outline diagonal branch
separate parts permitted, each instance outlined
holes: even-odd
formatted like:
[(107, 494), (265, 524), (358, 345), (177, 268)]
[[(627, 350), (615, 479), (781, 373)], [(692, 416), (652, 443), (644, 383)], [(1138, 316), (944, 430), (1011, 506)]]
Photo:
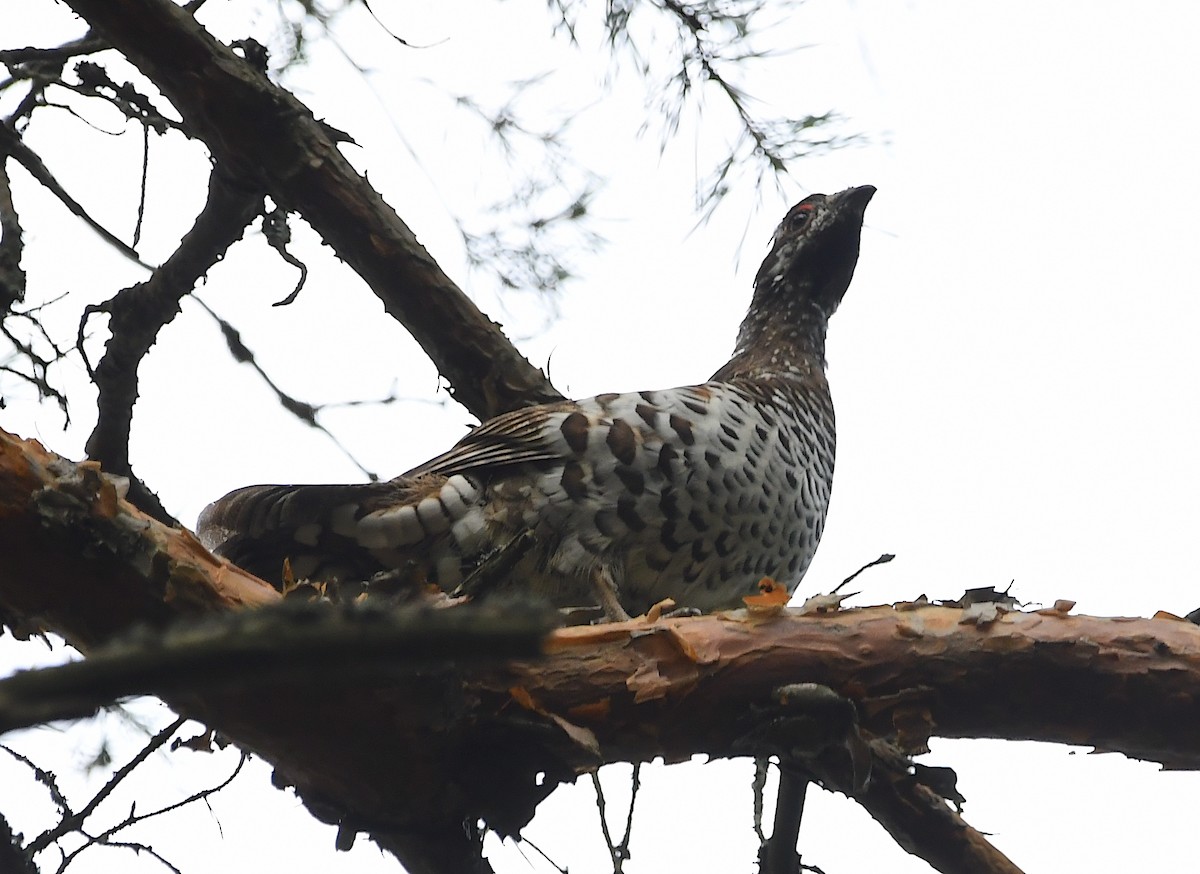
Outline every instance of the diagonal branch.
[(865, 789), (852, 795), (884, 828), (899, 846), (929, 863), (935, 870), (949, 874), (968, 872), (975, 874), (1021, 874), (1020, 869), (947, 804), (946, 800), (911, 774), (908, 760), (897, 752), (887, 750), (886, 745), (876, 742), (873, 746), (872, 778)]
[(44, 832), (32, 841), (25, 850), (32, 856), (64, 835), (80, 829), (86, 820), (125, 778), (152, 753), (163, 746), (186, 721), (184, 717), (179, 717), (155, 735), (135, 757), (114, 772), (105, 784), (82, 809), (66, 816), (53, 828)]
[(247, 225), (263, 210), (263, 194), (229, 179), (219, 164), (211, 173), (208, 199), (190, 231), (185, 235), (176, 251), (146, 281), (122, 290), (109, 300), (86, 308), (80, 326), (80, 343), (87, 319), (95, 313), (108, 313), (110, 336), (104, 355), (91, 374), (99, 392), (97, 401), (98, 419), (85, 447), (90, 457), (99, 461), (106, 471), (130, 479), (130, 501), (162, 522), (173, 521), (154, 494), (132, 474), (129, 456), (129, 438), (134, 406), (138, 393), (138, 367), (157, 339), (160, 330), (180, 312), (180, 300), (191, 291), (202, 276), (222, 257), (230, 245), (240, 239)]
[(30, 173), (36, 181), (57, 197), (70, 212), (82, 220), (106, 242), (131, 261), (149, 270), (153, 268), (141, 260), (134, 249), (101, 225), (69, 194), (51, 173), (38, 155), (26, 145), (19, 135), (6, 122), (0, 121), (0, 155), (9, 154)]
[(131, 60), (170, 100), (183, 117), (190, 133), (206, 142), (215, 157), (240, 178), (253, 179), (278, 203), (298, 212), (367, 283), (392, 315), (413, 334), (450, 384), (454, 397), (481, 419), (527, 404), (562, 398), (542, 373), (519, 354), (494, 322), (484, 316), (440, 268), (396, 213), (338, 151), (339, 136), (289, 93), (281, 89), (202, 28), (187, 11), (166, 0), (69, 0), (68, 5)]
[[(235, 361), (250, 366), (275, 396), (281, 407), (306, 425), (324, 434), (350, 462), (356, 466), (370, 481), (377, 482), (380, 478), (378, 474), (364, 466), (342, 443), (337, 436), (318, 420), (318, 412), (330, 405), (316, 405), (296, 398), (284, 391), (268, 374), (258, 362), (255, 355), (242, 339), (239, 331), (230, 323), (215, 312), (197, 295), (192, 299), (215, 321), (226, 343), (227, 348)], [(360, 403), (385, 403), (390, 401), (386, 399), (382, 401), (351, 401), (346, 403), (353, 405)]]
[(0, 323), (8, 316), (13, 306), (24, 300), (26, 288), (26, 275), (20, 264), (23, 251), (23, 232), (13, 200), (7, 164), (0, 148)]

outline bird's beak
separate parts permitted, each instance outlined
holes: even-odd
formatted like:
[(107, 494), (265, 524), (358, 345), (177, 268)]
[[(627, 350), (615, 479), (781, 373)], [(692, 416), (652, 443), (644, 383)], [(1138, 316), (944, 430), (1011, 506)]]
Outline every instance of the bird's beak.
[(870, 185), (866, 185), (845, 189), (832, 197), (839, 212), (843, 209), (849, 209), (861, 216), (877, 189)]

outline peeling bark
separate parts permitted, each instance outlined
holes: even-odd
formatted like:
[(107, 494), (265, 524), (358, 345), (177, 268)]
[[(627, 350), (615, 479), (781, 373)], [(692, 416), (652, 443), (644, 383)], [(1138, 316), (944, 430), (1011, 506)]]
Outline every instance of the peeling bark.
[(0, 616), (11, 625), (51, 629), (85, 652), (138, 624), (162, 625), (175, 617), (273, 603), (279, 599), (278, 593), (266, 583), (211, 555), (190, 532), (165, 526), (137, 510), (119, 496), (120, 482), (102, 473), (97, 462), (74, 464), (44, 449), (37, 441), (22, 441), (0, 430), (0, 605)]
[[(747, 740), (772, 712), (775, 690), (792, 682), (822, 683), (856, 704), (865, 734), (898, 739), (908, 752), (921, 749), (929, 736), (1028, 739), (1090, 745), (1178, 768), (1199, 768), (1200, 628), (1181, 620), (1078, 617), (1059, 610), (1004, 613), (982, 622), (978, 610), (903, 604), (805, 615), (793, 610), (766, 610), (561, 629), (547, 636), (543, 658), (392, 667), (385, 680), (361, 661), (331, 677), (302, 670), (282, 678), (252, 662), (204, 690), (165, 695), (180, 712), (203, 721), (271, 761), (317, 816), (372, 835), (414, 871), (480, 870), (475, 834), (463, 839), (463, 823), (482, 818), (503, 835), (519, 830), (554, 784), (608, 762), (754, 754)], [(157, 524), (125, 502), (94, 464), (72, 465), (40, 447), (0, 433), (0, 607), (8, 623), (41, 624), (87, 651), (141, 622), (162, 625), (173, 617), (276, 603), (280, 597), (268, 585), (207, 554), (190, 533)], [(923, 842), (920, 826), (949, 835), (968, 828), (953, 815), (940, 827), (913, 805), (937, 808), (936, 796), (921, 803), (922, 787), (903, 786), (907, 772), (876, 757), (877, 777), (857, 798), (907, 846)], [(951, 859), (941, 870), (965, 870)], [(998, 862), (980, 870), (1013, 870)]]

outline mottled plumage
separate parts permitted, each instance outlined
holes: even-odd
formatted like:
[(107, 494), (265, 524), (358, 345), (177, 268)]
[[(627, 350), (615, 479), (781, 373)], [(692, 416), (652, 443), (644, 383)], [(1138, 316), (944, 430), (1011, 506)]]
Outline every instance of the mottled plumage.
[(755, 293), (732, 359), (704, 384), (663, 390), (606, 395), (515, 410), (482, 423), (447, 452), (387, 483), (355, 485), (255, 486), (235, 491), (206, 508), (197, 527), (206, 545), (267, 580), (279, 581), (285, 557), (298, 577), (364, 579), (382, 569), (401, 569), (451, 590), (485, 557), (526, 531), (535, 543), (508, 577), (508, 585), (567, 607), (597, 604), (597, 586), (615, 590), (624, 609), (636, 613), (669, 596), (681, 606), (705, 610), (738, 606), (765, 575), (794, 589), (810, 564), (824, 525), (834, 466), (834, 413), (823, 369), (826, 324), (848, 287), (857, 260), (863, 212), (875, 189), (865, 185), (830, 196), (812, 195), (793, 207), (776, 231), (773, 247), (756, 276)]

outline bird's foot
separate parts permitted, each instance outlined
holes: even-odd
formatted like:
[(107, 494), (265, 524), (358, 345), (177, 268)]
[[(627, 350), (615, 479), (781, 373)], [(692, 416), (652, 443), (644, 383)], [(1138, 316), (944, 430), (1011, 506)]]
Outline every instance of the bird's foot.
[(608, 569), (603, 566), (598, 566), (592, 571), (591, 582), (600, 605), (607, 621), (616, 622), (629, 621), (631, 618), (620, 603), (617, 593), (617, 585)]

